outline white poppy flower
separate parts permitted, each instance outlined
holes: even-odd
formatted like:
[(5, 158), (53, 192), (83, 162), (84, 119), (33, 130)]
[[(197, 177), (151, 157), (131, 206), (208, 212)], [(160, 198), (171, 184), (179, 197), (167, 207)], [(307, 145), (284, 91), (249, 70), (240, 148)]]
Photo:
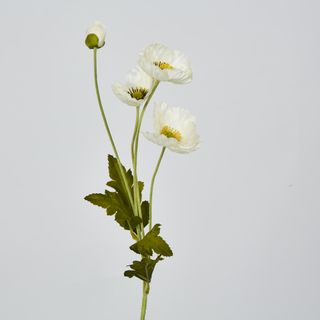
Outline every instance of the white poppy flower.
[(174, 152), (183, 153), (188, 153), (197, 149), (200, 142), (196, 129), (195, 117), (187, 110), (177, 107), (170, 107), (165, 103), (156, 103), (154, 110), (154, 133), (146, 132), (143, 134), (147, 139), (159, 145), (166, 147)]
[(184, 54), (176, 50), (172, 50), (163, 45), (159, 44), (151, 44), (144, 49), (140, 54), (139, 60), (139, 64), (143, 70), (147, 73), (153, 78), (159, 81), (167, 81), (179, 84), (189, 83), (192, 79), (192, 72), (191, 65), (189, 61)]
[(145, 102), (149, 95), (153, 85), (153, 79), (147, 74), (139, 67), (136, 67), (127, 74), (126, 79), (126, 84), (115, 83), (112, 87), (114, 94), (122, 101), (127, 104), (131, 106), (139, 106)]
[(100, 22), (99, 21), (95, 21), (93, 25), (87, 30), (85, 44), (91, 49), (96, 48), (100, 48), (104, 46), (105, 42), (106, 33), (106, 29), (104, 25)]

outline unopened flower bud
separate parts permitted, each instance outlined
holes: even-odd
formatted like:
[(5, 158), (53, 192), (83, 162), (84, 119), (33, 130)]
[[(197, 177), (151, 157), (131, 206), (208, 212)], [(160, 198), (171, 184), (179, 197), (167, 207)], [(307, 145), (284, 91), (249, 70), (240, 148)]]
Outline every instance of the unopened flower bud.
[(99, 48), (103, 47), (105, 43), (106, 30), (104, 25), (100, 22), (97, 21), (87, 30), (85, 42), (86, 46), (90, 49)]

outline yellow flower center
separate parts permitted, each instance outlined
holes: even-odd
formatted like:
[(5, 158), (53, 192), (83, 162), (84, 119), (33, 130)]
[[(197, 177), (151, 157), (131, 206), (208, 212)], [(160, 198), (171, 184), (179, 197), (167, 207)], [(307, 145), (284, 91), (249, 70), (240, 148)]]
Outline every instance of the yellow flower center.
[(173, 69), (173, 66), (172, 66), (168, 63), (160, 61), (158, 62), (154, 62), (154, 65), (158, 66), (161, 70), (168, 69), (170, 70)]
[(148, 92), (148, 90), (144, 88), (130, 88), (128, 91), (128, 95), (129, 93), (131, 97), (137, 100), (141, 100), (145, 98)]
[(162, 128), (160, 133), (164, 135), (168, 138), (174, 138), (178, 141), (181, 141), (182, 137), (181, 133), (177, 130), (167, 125)]

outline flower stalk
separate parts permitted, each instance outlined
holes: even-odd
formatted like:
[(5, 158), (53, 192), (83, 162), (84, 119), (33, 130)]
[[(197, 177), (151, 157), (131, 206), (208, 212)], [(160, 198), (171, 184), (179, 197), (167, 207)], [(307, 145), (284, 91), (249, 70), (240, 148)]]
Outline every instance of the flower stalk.
[(140, 106), (138, 106), (136, 107), (136, 111), (135, 124), (133, 134), (131, 144), (131, 151), (132, 165), (134, 165), (134, 161), (135, 161), (134, 157), (135, 147), (136, 136), (139, 120), (140, 110)]
[(105, 114), (101, 98), (98, 81), (97, 62), (97, 48), (93, 48), (94, 66), (94, 79), (96, 94), (100, 111), (108, 137), (110, 141), (113, 150), (116, 157), (123, 184), (124, 184), (130, 203), (131, 206), (134, 212), (136, 212), (134, 203), (131, 192), (129, 187), (128, 182), (125, 176), (125, 173), (122, 166), (119, 154), (116, 147), (112, 134)]
[(152, 228), (152, 214), (153, 196), (153, 192), (155, 180), (157, 174), (166, 149), (166, 147), (163, 147), (160, 154), (155, 170), (152, 177), (150, 189), (149, 198), (149, 230), (153, 229)]

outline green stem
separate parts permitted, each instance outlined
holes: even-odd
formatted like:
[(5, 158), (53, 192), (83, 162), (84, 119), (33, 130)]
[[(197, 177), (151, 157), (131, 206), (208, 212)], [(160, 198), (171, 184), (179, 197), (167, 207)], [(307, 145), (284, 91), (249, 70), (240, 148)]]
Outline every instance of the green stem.
[(136, 106), (136, 117), (134, 129), (131, 145), (131, 153), (132, 161), (132, 165), (134, 165), (134, 150), (136, 135), (137, 130), (139, 121), (140, 107), (139, 105), (137, 108)]
[[(144, 114), (151, 99), (158, 86), (160, 82), (157, 80), (155, 80), (153, 86), (149, 95), (144, 105), (143, 109), (141, 113), (139, 122), (137, 130), (137, 135), (136, 139), (138, 143), (139, 138), (139, 134), (142, 122), (144, 115)], [(138, 147), (136, 144), (136, 149), (138, 149)]]
[[(139, 106), (137, 107), (136, 108), (136, 116), (134, 130), (131, 145), (131, 150), (132, 166), (134, 167), (136, 159), (135, 156), (135, 143), (138, 125), (139, 123), (140, 110), (140, 106)], [(136, 215), (139, 215), (138, 201), (137, 200), (135, 186), (137, 178), (137, 177), (134, 176), (134, 204), (136, 212)], [(140, 235), (140, 237), (141, 239), (144, 235), (144, 230), (143, 226), (139, 226), (141, 225), (137, 226), (137, 230)]]
[[(137, 172), (137, 154), (138, 153), (134, 152), (133, 170), (133, 174), (134, 192), (134, 199), (135, 207), (137, 210), (138, 215), (141, 219), (142, 220), (143, 219), (142, 214), (141, 206), (140, 193), (138, 181)], [(142, 222), (140, 228), (141, 238), (144, 237), (144, 229), (143, 224)], [(136, 146), (136, 142), (135, 140), (135, 144)]]
[(116, 147), (109, 127), (103, 107), (99, 90), (98, 82), (97, 69), (97, 48), (94, 48), (94, 79), (97, 98), (102, 118), (112, 147), (115, 155), (116, 156), (118, 165), (123, 183), (124, 183), (126, 191), (128, 195), (130, 203), (136, 215), (137, 211), (135, 209), (135, 208), (130, 188), (129, 187), (127, 180), (125, 176), (125, 173), (122, 167), (121, 161)]
[(141, 309), (141, 313), (140, 320), (145, 320), (147, 304), (148, 290), (149, 283), (143, 282), (143, 293)]
[(161, 151), (160, 156), (157, 163), (155, 170), (152, 177), (150, 189), (149, 200), (149, 230), (153, 229), (152, 228), (152, 210), (153, 192), (155, 179), (157, 174), (166, 149), (166, 147), (163, 147)]
[[(148, 105), (152, 97), (160, 82), (157, 80), (155, 80), (154, 84), (148, 97), (145, 103), (142, 111), (139, 117), (139, 119), (135, 134), (134, 150), (133, 155), (134, 153), (134, 163), (133, 167), (134, 171), (134, 188), (135, 200), (138, 205), (138, 210), (139, 216), (142, 220), (141, 203), (141, 202), (138, 183), (137, 172), (137, 159), (138, 153), (139, 139), (140, 131), (143, 118)], [(143, 282), (143, 292), (141, 310), (141, 315), (140, 320), (145, 320), (146, 311), (147, 305), (147, 299), (149, 291), (149, 284), (145, 282)], [(142, 225), (142, 228), (143, 237), (144, 235), (144, 229)]]
[[(150, 101), (160, 82), (156, 79), (155, 81), (152, 88), (150, 93), (144, 105), (142, 112), (141, 112), (136, 130), (136, 134), (134, 146), (134, 161), (133, 165), (134, 177), (134, 189), (135, 203), (137, 204), (138, 212), (139, 217), (142, 219), (141, 203), (137, 174), (137, 167), (139, 139), (140, 131), (143, 118), (148, 105)], [(142, 225), (142, 234), (144, 237), (144, 230)]]

